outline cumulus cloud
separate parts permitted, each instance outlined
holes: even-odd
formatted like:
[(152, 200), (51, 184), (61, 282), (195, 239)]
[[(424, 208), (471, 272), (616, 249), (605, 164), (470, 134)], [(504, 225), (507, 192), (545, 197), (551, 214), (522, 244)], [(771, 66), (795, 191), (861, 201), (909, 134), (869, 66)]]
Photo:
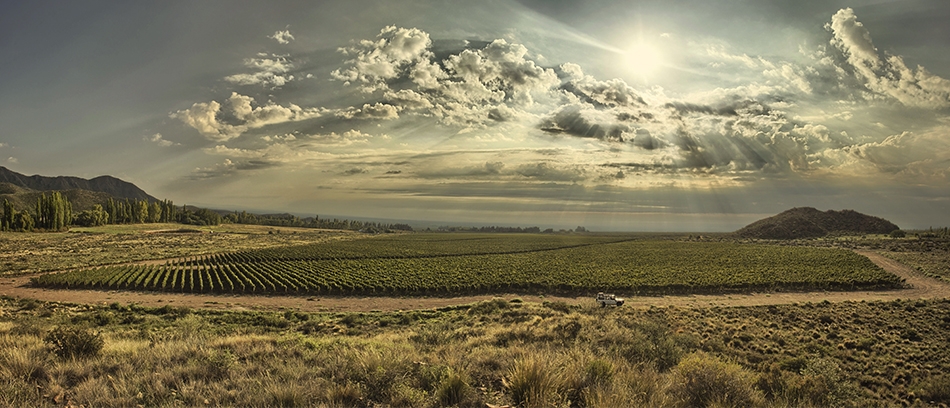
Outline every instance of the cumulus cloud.
[(218, 120), (218, 116), (221, 110), (221, 105), (216, 101), (211, 101), (207, 103), (200, 102), (193, 104), (191, 108), (183, 110), (170, 114), (170, 117), (180, 120), (189, 126), (197, 130), (200, 134), (213, 141), (225, 141), (233, 139), (241, 135), (248, 128), (245, 126), (237, 126), (225, 123)]
[(294, 76), (287, 74), (294, 66), (287, 56), (272, 55), (264, 57), (245, 59), (244, 65), (255, 70), (254, 72), (237, 74), (231, 75), (224, 78), (226, 81), (236, 85), (260, 85), (274, 89), (279, 88), (294, 80)]
[(19, 162), (17, 158), (11, 156), (7, 158), (7, 162), (14, 164), (16, 164)]
[(892, 135), (879, 142), (873, 142), (851, 145), (829, 152), (824, 157), (831, 160), (829, 164), (853, 171), (868, 171), (867, 167), (888, 174), (908, 176), (916, 182), (937, 178), (945, 180), (950, 174), (950, 143), (945, 136), (950, 128), (942, 127), (920, 134), (908, 132)]
[(266, 104), (254, 107), (254, 98), (233, 92), (227, 101), (229, 109), (222, 111), (222, 105), (216, 101), (194, 103), (191, 108), (171, 113), (170, 117), (180, 120), (189, 126), (195, 129), (208, 140), (219, 142), (235, 139), (248, 130), (281, 123), (301, 121), (322, 116), (321, 110), (316, 108), (303, 108), (292, 103), (285, 106), (279, 105), (269, 101)]
[[(512, 44), (499, 38), (480, 50), (465, 50), (458, 54), (452, 55), (444, 61), (447, 70), (460, 79), (475, 88), (484, 88), (474, 95), (488, 96), (484, 99), (498, 99), (521, 105), (532, 105), (532, 92), (548, 90), (559, 83), (554, 71), (537, 66), (535, 62), (526, 58), (527, 48), (520, 44)], [(460, 101), (465, 98), (455, 98)]]
[(431, 43), (428, 33), (416, 28), (398, 28), (394, 26), (389, 26), (382, 29), (375, 40), (363, 40), (351, 47), (341, 48), (340, 51), (345, 55), (354, 57), (346, 62), (347, 68), (335, 70), (330, 75), (335, 79), (342, 81), (347, 84), (356, 82), (366, 84), (395, 78), (403, 73), (409, 65), (428, 59), (432, 55), (428, 50)]
[(261, 137), (261, 139), (267, 142), (287, 142), (297, 140), (297, 137), (293, 134), (288, 133), (283, 135), (272, 135), (274, 136), (266, 135)]
[(579, 65), (571, 63), (564, 63), (560, 68), (567, 76), (567, 80), (560, 88), (581, 98), (586, 102), (606, 107), (625, 107), (645, 105), (644, 101), (633, 88), (628, 85), (621, 79), (613, 79), (606, 81), (599, 81), (590, 76), (585, 74)]
[(380, 103), (376, 103), (374, 104), (365, 104), (360, 108), (352, 107), (341, 111), (337, 113), (337, 116), (342, 118), (349, 119), (380, 120), (391, 120), (399, 118), (398, 110), (399, 109), (392, 105)]
[(404, 89), (397, 91), (388, 91), (384, 94), (384, 98), (393, 105), (403, 109), (414, 110), (422, 110), (433, 107), (433, 105), (426, 96), (422, 94), (409, 89)]
[[(428, 33), (415, 28), (385, 27), (375, 40), (363, 40), (353, 46), (340, 49), (343, 54), (351, 58), (345, 62), (345, 67), (332, 72), (331, 77), (347, 84), (357, 84), (365, 94), (383, 94), (374, 107), (381, 103), (418, 115), (432, 117), (446, 125), (472, 127), (487, 126), (494, 122), (511, 120), (522, 115), (522, 110), (534, 107), (536, 96), (546, 96), (561, 84), (554, 70), (541, 67), (527, 57), (527, 47), (500, 39), (485, 43), (479, 48), (467, 42), (464, 49), (449, 53), (442, 61), (436, 61)], [(385, 118), (394, 118), (394, 111), (377, 112), (373, 115), (362, 115), (363, 109), (352, 108), (342, 112), (341, 117), (376, 118), (385, 113)]]
[(921, 66), (915, 70), (907, 67), (902, 58), (896, 55), (881, 55), (873, 43), (869, 32), (858, 19), (851, 8), (838, 10), (827, 27), (833, 32), (832, 45), (842, 52), (858, 77), (863, 80), (866, 87), (876, 93), (889, 96), (908, 106), (936, 109), (944, 109), (950, 107), (950, 81), (930, 73)]
[(290, 42), (295, 40), (294, 36), (290, 33), (289, 29), (285, 30), (279, 30), (275, 32), (272, 36), (267, 37), (273, 39), (280, 44), (289, 44)]

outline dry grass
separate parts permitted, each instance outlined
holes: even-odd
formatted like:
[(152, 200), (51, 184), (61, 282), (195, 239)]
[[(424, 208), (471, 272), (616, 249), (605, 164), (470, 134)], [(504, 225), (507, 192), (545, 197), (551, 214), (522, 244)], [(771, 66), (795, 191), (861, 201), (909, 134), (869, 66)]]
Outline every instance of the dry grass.
[[(340, 314), (186, 311), (141, 308), (137, 306), (75, 307), (0, 299), (0, 406), (139, 406), (384, 406), (409, 407), (501, 405), (601, 407), (630, 406), (850, 406), (945, 403), (950, 357), (944, 351), (950, 324), (950, 301), (820, 304), (744, 308), (639, 310), (562, 307), (493, 301), (478, 306), (395, 313)], [(65, 325), (101, 332), (105, 344), (98, 355), (80, 359), (58, 357), (43, 339), (50, 330)], [(304, 327), (325, 327), (305, 334)], [(284, 324), (272, 324), (278, 314)], [(110, 319), (96, 318), (106, 312)]]

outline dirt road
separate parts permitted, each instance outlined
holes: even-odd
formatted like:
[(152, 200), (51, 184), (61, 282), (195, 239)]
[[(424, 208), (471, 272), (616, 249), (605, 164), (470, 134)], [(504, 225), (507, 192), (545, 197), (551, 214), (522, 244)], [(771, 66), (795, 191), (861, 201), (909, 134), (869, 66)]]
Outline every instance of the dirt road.
[[(343, 296), (323, 297), (220, 295), (120, 291), (66, 290), (43, 289), (28, 287), (29, 278), (36, 275), (0, 278), (0, 295), (49, 301), (85, 304), (133, 303), (149, 306), (169, 305), (196, 308), (231, 310), (275, 310), (283, 308), (317, 312), (386, 311), (428, 309), (475, 302), (500, 297), (510, 299), (517, 297), (529, 302), (562, 301), (571, 304), (592, 304), (593, 300), (588, 297), (539, 296), (524, 294), (507, 294), (449, 297), (347, 297)], [(856, 251), (888, 271), (905, 279), (910, 287), (906, 289), (879, 291), (756, 293), (740, 294), (663, 296), (647, 296), (628, 298), (626, 305), (633, 307), (668, 306), (687, 307), (744, 306), (816, 302), (827, 300), (831, 302), (912, 299), (950, 298), (950, 284), (922, 275), (911, 268), (871, 251)]]

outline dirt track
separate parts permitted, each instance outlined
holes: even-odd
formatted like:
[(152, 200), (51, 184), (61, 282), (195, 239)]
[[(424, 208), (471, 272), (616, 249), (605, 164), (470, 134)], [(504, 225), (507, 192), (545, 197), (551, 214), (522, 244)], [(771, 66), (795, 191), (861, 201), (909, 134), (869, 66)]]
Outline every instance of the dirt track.
[[(197, 308), (239, 310), (274, 310), (284, 308), (328, 312), (361, 311), (388, 311), (437, 308), (446, 306), (470, 303), (500, 297), (511, 299), (517, 297), (529, 302), (562, 301), (571, 304), (593, 304), (591, 297), (577, 297), (539, 296), (524, 294), (508, 294), (452, 297), (322, 297), (219, 295), (118, 291), (70, 290), (39, 289), (26, 286), (31, 275), (0, 278), (0, 295), (50, 301), (84, 304), (135, 303), (148, 306), (170, 305)], [(761, 293), (712, 295), (650, 296), (627, 298), (627, 305), (634, 307), (665, 306), (690, 307), (729, 306), (746, 306), (829, 301), (833, 302), (908, 299), (950, 298), (950, 284), (925, 276), (902, 264), (871, 251), (856, 251), (888, 271), (905, 279), (910, 287), (906, 289), (878, 291)]]

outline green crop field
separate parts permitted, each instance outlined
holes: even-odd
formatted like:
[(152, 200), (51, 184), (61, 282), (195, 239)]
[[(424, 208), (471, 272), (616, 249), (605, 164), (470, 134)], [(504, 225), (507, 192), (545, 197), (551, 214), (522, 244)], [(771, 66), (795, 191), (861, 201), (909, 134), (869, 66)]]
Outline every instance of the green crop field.
[(336, 241), (203, 256), (157, 265), (112, 266), (43, 275), (32, 279), (34, 285), (43, 287), (113, 289), (211, 293), (378, 294), (483, 293), (510, 290), (566, 290), (584, 292), (606, 290), (636, 293), (686, 293), (746, 289), (844, 289), (899, 285), (899, 278), (882, 270), (865, 257), (843, 249), (777, 246), (723, 242), (693, 242), (605, 235), (410, 234), (344, 241)]

